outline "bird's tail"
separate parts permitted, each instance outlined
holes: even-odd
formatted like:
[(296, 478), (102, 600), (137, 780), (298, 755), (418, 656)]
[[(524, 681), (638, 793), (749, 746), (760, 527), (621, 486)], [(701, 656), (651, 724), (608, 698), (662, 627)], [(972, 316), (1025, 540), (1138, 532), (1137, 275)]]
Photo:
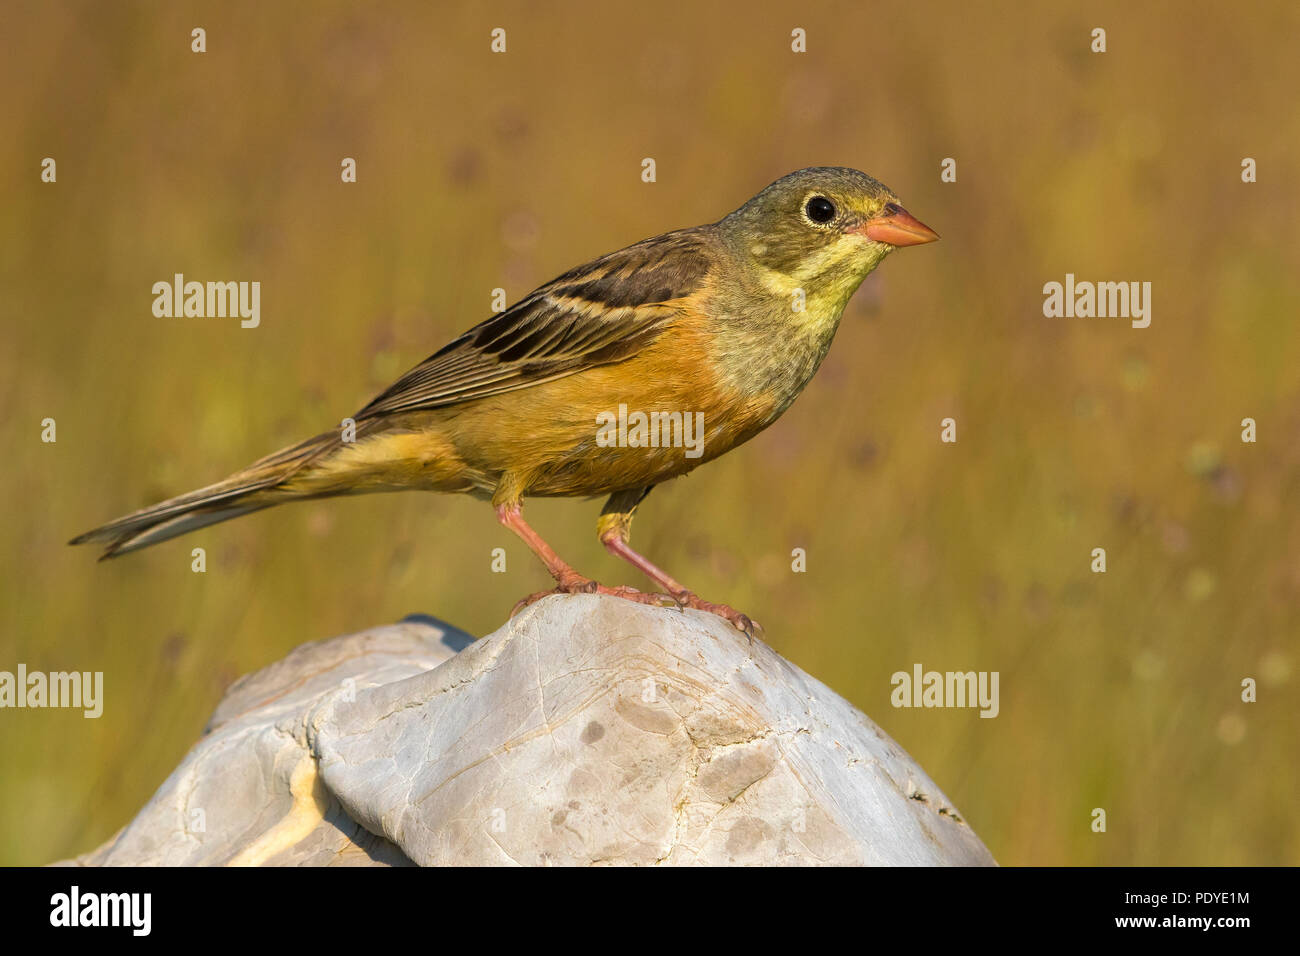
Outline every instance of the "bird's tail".
[(327, 432), (266, 457), (220, 482), (162, 502), (117, 519), (70, 540), (72, 545), (100, 542), (106, 545), (100, 560), (131, 552), (200, 528), (259, 510), (303, 495), (282, 487), (293, 476), (328, 449), (337, 446), (339, 440), (337, 432)]

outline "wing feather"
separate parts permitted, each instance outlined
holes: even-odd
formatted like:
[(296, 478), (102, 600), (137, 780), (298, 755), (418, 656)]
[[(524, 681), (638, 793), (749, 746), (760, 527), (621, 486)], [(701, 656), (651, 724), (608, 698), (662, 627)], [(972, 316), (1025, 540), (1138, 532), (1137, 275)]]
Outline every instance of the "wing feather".
[(524, 388), (599, 365), (625, 360), (658, 337), (681, 310), (681, 301), (700, 288), (709, 271), (710, 235), (705, 227), (655, 237), (593, 261), (552, 280), (504, 312), (479, 324), (409, 371), (356, 415), (358, 421), (395, 413), (446, 406)]

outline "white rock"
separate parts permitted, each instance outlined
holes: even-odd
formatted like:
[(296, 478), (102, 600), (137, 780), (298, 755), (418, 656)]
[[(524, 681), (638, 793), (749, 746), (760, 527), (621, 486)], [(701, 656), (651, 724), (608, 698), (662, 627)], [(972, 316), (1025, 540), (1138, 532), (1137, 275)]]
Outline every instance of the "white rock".
[(442, 864), (745, 864), (994, 865), (990, 854), (926, 774), (863, 713), (769, 649), (711, 615), (642, 606), (616, 598), (581, 595), (548, 598), (528, 608), (492, 635), (456, 652), (469, 638), (444, 624), (407, 623), (301, 647), (284, 660), (238, 682), (222, 701), (205, 735), (134, 821), (104, 847), (74, 862), (84, 864)]

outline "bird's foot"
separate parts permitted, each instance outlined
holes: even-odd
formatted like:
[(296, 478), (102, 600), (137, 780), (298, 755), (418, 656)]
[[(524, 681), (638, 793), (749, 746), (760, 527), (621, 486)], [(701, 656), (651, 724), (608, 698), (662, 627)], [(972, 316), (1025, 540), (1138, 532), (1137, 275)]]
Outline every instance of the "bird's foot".
[(557, 594), (604, 594), (653, 606), (671, 606), (701, 610), (721, 617), (746, 635), (751, 643), (762, 630), (761, 625), (745, 614), (727, 605), (705, 601), (689, 590), (684, 589), (670, 593), (645, 592), (626, 586), (605, 586), (592, 579), (574, 573), (560, 576), (555, 588), (534, 593), (520, 600), (511, 611), (511, 618), (524, 608), (545, 597)]
[(520, 600), (511, 611), (511, 618), (527, 606), (545, 597), (557, 594), (570, 594), (589, 593), (609, 595), (653, 606), (674, 605), (678, 603), (673, 597), (667, 594), (651, 592), (642, 592), (627, 586), (608, 587), (588, 578), (576, 574), (560, 578), (555, 588), (534, 593)]
[(722, 618), (744, 633), (752, 644), (757, 634), (762, 632), (762, 626), (747, 615), (727, 605), (705, 601), (689, 590), (674, 591), (672, 596), (677, 605), (684, 608), (690, 608), (711, 613)]

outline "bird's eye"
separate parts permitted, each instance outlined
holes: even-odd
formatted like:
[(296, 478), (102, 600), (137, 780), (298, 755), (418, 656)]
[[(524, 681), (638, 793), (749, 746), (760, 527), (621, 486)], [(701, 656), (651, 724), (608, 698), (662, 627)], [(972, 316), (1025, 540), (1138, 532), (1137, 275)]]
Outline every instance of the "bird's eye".
[(811, 221), (820, 224), (828, 223), (835, 217), (836, 211), (834, 204), (824, 196), (814, 196), (808, 200), (805, 209), (806, 214)]

